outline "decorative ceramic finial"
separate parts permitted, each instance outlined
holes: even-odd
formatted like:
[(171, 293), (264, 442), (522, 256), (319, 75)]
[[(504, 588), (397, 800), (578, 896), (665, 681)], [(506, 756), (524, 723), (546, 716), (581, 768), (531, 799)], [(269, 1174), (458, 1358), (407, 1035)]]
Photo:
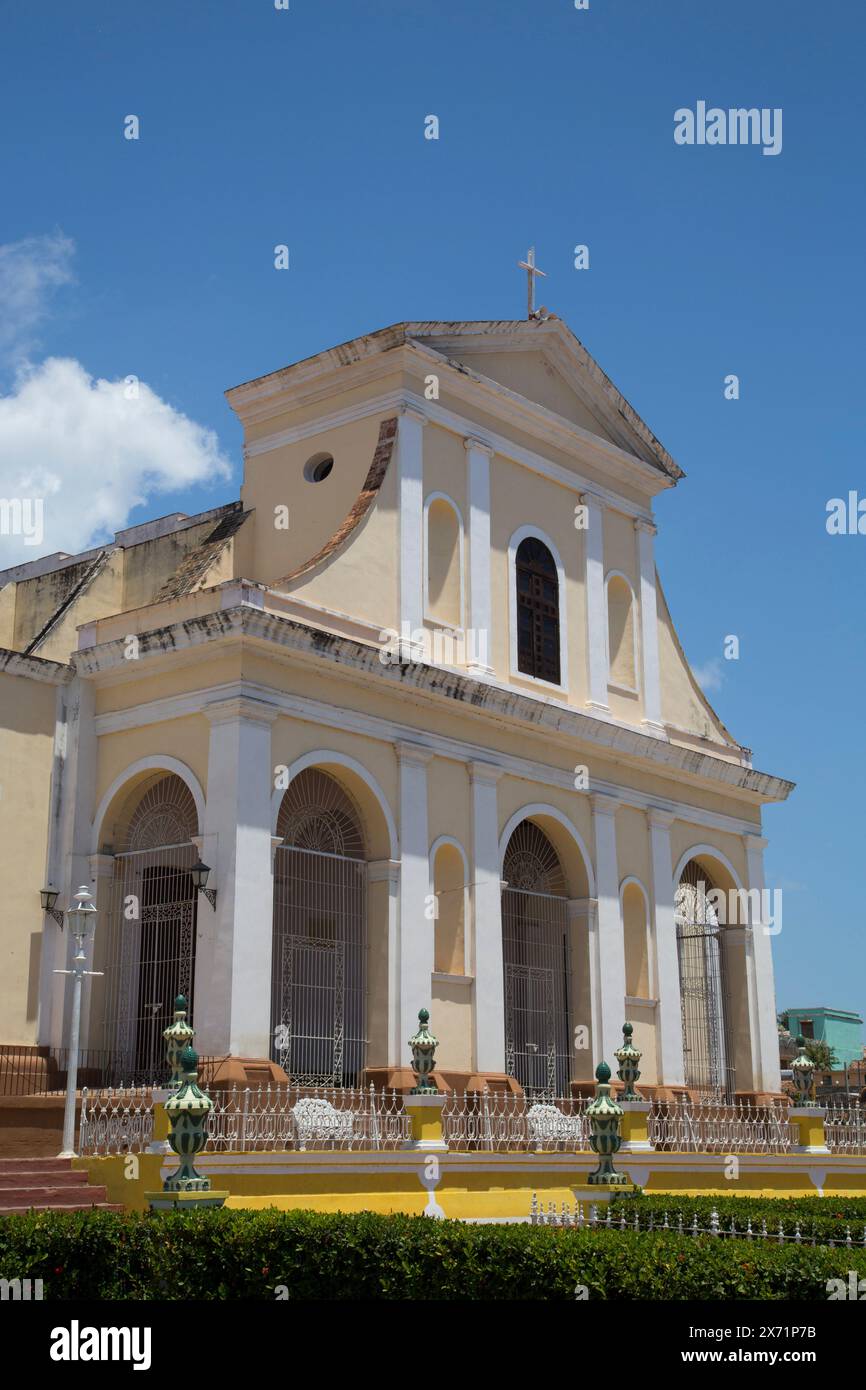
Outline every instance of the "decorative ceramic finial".
[(625, 1084), (625, 1090), (619, 1098), (620, 1102), (639, 1102), (642, 1098), (634, 1090), (634, 1086), (641, 1074), (638, 1065), (642, 1056), (642, 1052), (635, 1048), (632, 1041), (633, 1027), (631, 1023), (626, 1022), (623, 1026), (623, 1044), (613, 1053), (619, 1063), (617, 1077)]
[(437, 1088), (428, 1082), (435, 1065), (435, 1051), (439, 1041), (429, 1030), (429, 1011), (423, 1008), (418, 1012), (419, 1026), (417, 1033), (407, 1041), (412, 1053), (412, 1066), (416, 1076), (416, 1084), (409, 1093), (418, 1095), (438, 1094)]
[(166, 1192), (205, 1192), (210, 1190), (210, 1180), (197, 1172), (194, 1166), (194, 1159), (204, 1148), (207, 1140), (206, 1123), (214, 1103), (197, 1085), (198, 1054), (188, 1045), (181, 1053), (179, 1060), (183, 1078), (178, 1090), (164, 1103), (171, 1125), (169, 1144), (180, 1160), (180, 1167), (162, 1184)]
[(181, 1055), (191, 1043), (194, 1036), (194, 1030), (186, 1020), (187, 1010), (187, 999), (180, 994), (175, 998), (174, 1011), (174, 1022), (162, 1032), (166, 1045), (166, 1058), (171, 1071), (169, 1085), (171, 1089), (176, 1089), (181, 1085), (183, 1078)]
[(591, 1149), (599, 1156), (599, 1167), (586, 1179), (590, 1185), (619, 1186), (628, 1184), (627, 1176), (615, 1171), (612, 1160), (621, 1145), (620, 1126), (623, 1110), (610, 1095), (610, 1085), (611, 1069), (605, 1061), (601, 1061), (596, 1068), (596, 1096), (587, 1107), (586, 1113), (589, 1118), (591, 1131), (590, 1140)]

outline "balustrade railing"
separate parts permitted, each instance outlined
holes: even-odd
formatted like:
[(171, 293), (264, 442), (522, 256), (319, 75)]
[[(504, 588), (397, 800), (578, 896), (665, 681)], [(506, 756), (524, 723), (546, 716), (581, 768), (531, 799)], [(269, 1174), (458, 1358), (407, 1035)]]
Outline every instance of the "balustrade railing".
[[(262, 1086), (209, 1090), (215, 1106), (208, 1122), (208, 1152), (349, 1151), (397, 1151), (412, 1135), (401, 1093), (371, 1088), (320, 1089)], [(586, 1097), (535, 1098), (511, 1094), (450, 1092), (443, 1098), (443, 1139), (454, 1152), (590, 1152)], [(786, 1154), (797, 1150), (797, 1132), (784, 1107), (681, 1102), (654, 1102), (648, 1117), (649, 1141), (657, 1152)], [(151, 1087), (82, 1090), (80, 1153), (90, 1155), (144, 1151), (153, 1139), (153, 1104)], [(828, 1148), (838, 1154), (866, 1155), (866, 1114), (860, 1106), (829, 1108), (824, 1125)]]
[(658, 1151), (679, 1152), (781, 1154), (790, 1153), (797, 1145), (797, 1130), (789, 1119), (787, 1108), (747, 1103), (736, 1105), (709, 1102), (693, 1103), (686, 1099), (672, 1102), (655, 1102), (650, 1111), (648, 1129), (650, 1143)]

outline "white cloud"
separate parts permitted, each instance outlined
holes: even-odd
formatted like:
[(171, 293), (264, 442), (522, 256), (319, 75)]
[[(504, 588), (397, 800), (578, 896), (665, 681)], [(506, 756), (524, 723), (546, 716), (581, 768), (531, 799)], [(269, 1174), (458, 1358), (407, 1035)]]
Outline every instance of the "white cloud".
[(723, 681), (723, 671), (721, 658), (713, 658), (702, 665), (692, 665), (692, 672), (697, 682), (705, 693), (720, 689)]
[(134, 508), (143, 505), (158, 507), (153, 496), (227, 479), (232, 473), (215, 434), (173, 408), (143, 382), (131, 388), (125, 380), (94, 379), (76, 359), (51, 357), (37, 363), (31, 360), (40, 330), (50, 318), (52, 292), (73, 280), (74, 243), (59, 232), (0, 246), (0, 362), (13, 380), (6, 394), (0, 394), (0, 569), (59, 550), (75, 553), (100, 543), (125, 527)]
[(127, 399), (130, 392), (124, 382), (93, 379), (78, 361), (51, 357), (39, 365), (21, 370), (11, 393), (0, 397), (0, 499), (43, 499), (44, 534), (36, 545), (22, 535), (10, 534), (9, 510), (0, 513), (0, 569), (58, 550), (73, 552), (89, 548), (125, 526), (132, 510), (154, 495), (230, 477), (231, 470), (214, 432), (199, 425), (166, 403), (144, 383), (139, 383), (137, 399)]
[(19, 364), (25, 360), (36, 344), (36, 330), (49, 314), (51, 293), (59, 286), (74, 281), (71, 264), (75, 249), (74, 243), (60, 232), (51, 235), (27, 238), (0, 246), (0, 356)]

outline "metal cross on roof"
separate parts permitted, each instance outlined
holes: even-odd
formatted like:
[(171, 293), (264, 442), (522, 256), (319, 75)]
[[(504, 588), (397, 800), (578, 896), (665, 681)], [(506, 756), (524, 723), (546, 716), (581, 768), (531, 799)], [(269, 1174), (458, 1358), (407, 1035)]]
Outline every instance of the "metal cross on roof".
[(518, 262), (518, 267), (527, 270), (528, 286), (528, 318), (532, 319), (535, 314), (535, 277), (540, 275), (546, 278), (546, 273), (535, 266), (535, 247), (529, 247), (526, 260)]

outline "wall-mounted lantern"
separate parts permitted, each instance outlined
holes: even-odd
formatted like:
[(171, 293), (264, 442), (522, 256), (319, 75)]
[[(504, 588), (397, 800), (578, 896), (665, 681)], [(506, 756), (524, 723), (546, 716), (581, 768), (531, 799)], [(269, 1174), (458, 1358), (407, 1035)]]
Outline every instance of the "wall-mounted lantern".
[(50, 916), (59, 925), (62, 931), (64, 924), (64, 915), (62, 911), (56, 908), (56, 903), (58, 896), (58, 891), (49, 887), (40, 890), (41, 905), (44, 913)]
[(205, 896), (214, 910), (217, 897), (216, 889), (210, 889), (206, 886), (211, 870), (199, 857), (190, 870), (194, 889)]

